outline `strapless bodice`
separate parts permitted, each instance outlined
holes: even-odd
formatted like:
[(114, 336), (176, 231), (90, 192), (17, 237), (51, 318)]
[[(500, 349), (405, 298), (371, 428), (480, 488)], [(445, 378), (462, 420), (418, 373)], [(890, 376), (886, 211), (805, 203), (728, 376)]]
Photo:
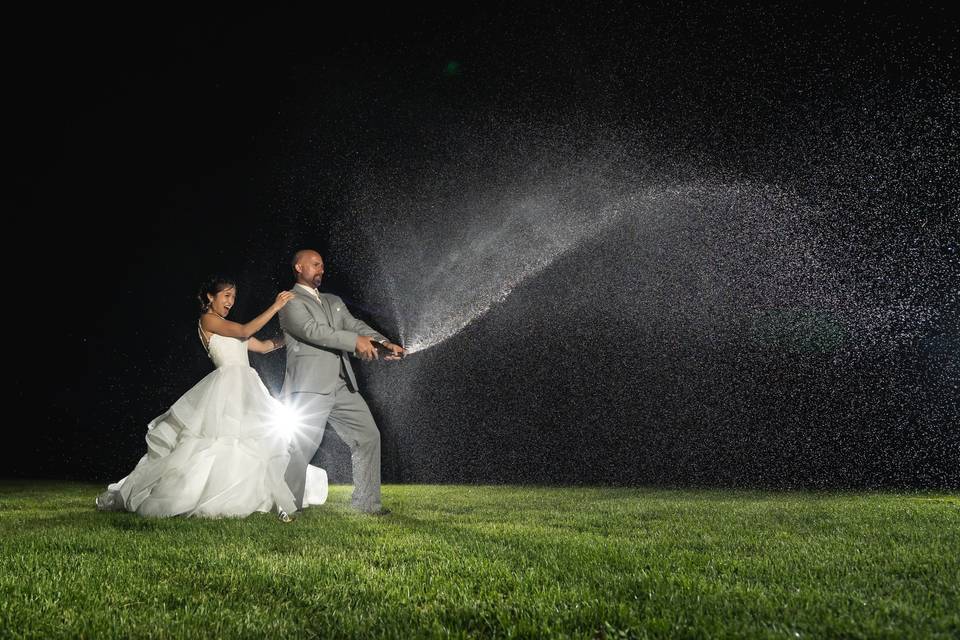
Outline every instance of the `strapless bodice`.
[(249, 366), (249, 360), (246, 339), (242, 339), (224, 336), (217, 334), (212, 334), (208, 344), (208, 351), (211, 359), (217, 368), (232, 366)]

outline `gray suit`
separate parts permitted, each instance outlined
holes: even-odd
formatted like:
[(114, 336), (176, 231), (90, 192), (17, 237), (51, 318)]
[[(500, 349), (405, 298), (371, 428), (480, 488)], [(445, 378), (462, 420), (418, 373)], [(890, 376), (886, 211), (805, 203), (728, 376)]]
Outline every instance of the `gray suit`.
[(352, 505), (362, 511), (377, 511), (380, 507), (380, 434), (366, 403), (360, 394), (348, 356), (355, 351), (357, 335), (364, 335), (383, 342), (386, 338), (352, 316), (340, 298), (331, 294), (319, 293), (320, 301), (301, 287), (295, 286), (292, 291), (296, 295), (279, 312), (280, 325), (285, 334), (286, 350), (286, 372), (281, 394), (300, 414), (303, 422), (297, 430), (290, 462), (285, 476), (299, 509), (302, 505), (307, 465), (319, 447), (327, 421), (351, 449), (354, 486)]

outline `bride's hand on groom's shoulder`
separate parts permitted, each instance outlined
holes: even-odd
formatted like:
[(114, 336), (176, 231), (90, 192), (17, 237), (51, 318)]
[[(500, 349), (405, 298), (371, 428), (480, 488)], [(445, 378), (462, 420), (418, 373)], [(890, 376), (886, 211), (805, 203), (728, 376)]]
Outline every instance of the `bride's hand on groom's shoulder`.
[(283, 291), (278, 294), (273, 305), (276, 312), (281, 309), (291, 300), (295, 297), (293, 293), (289, 291)]

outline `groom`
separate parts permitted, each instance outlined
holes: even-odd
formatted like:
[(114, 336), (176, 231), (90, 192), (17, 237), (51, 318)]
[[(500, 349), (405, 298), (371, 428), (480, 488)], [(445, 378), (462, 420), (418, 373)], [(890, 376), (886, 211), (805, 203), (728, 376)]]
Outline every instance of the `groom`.
[(296, 296), (280, 310), (279, 318), (287, 349), (285, 377), (281, 394), (298, 411), (300, 421), (285, 478), (294, 496), (298, 509), (302, 508), (307, 465), (319, 447), (325, 426), (329, 422), (351, 451), (354, 486), (351, 503), (356, 510), (374, 514), (385, 514), (390, 512), (381, 506), (380, 483), (380, 434), (366, 403), (359, 393), (357, 383), (349, 359), (351, 353), (365, 360), (378, 359), (376, 341), (390, 352), (385, 359), (397, 360), (405, 353), (403, 349), (352, 316), (338, 296), (317, 291), (325, 271), (321, 254), (312, 250), (299, 250), (291, 262), (296, 281), (292, 291)]

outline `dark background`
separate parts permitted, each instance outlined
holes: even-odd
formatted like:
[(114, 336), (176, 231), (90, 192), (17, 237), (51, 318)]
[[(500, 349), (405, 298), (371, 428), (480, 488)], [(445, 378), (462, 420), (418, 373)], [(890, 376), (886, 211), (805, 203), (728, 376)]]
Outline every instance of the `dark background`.
[[(850, 320), (836, 341), (811, 347), (801, 326), (759, 343), (740, 331), (719, 332), (702, 317), (676, 312), (678, 294), (693, 291), (676, 268), (656, 307), (637, 312), (635, 281), (657, 266), (656, 250), (636, 259), (636, 248), (664, 242), (630, 223), (578, 245), (453, 339), (398, 364), (358, 367), (384, 437), (384, 481), (656, 484), (801, 487), (958, 487), (957, 372), (957, 29), (944, 4), (879, 3), (833, 10), (806, 4), (707, 7), (694, 4), (604, 3), (583, 8), (562, 5), (452, 4), (410, 9), (232, 11), (68, 9), (11, 16), (5, 48), (9, 159), (13, 160), (7, 226), (11, 408), (23, 417), (7, 422), (14, 443), (3, 475), (107, 481), (126, 474), (142, 453), (145, 424), (211, 369), (194, 331), (196, 286), (208, 272), (229, 272), (241, 281), (235, 318), (251, 318), (287, 285), (290, 252), (307, 245), (325, 252), (329, 268), (325, 288), (341, 295), (360, 317), (396, 337), (401, 321), (385, 306), (378, 273), (362, 259), (393, 239), (362, 228), (402, 214), (381, 198), (376, 217), (357, 214), (366, 186), (388, 175), (429, 199), (429, 176), (463, 173), (471, 187), (497, 188), (501, 166), (522, 167), (525, 154), (609, 139), (670, 165), (673, 181), (694, 180), (707, 167), (733, 179), (781, 185), (823, 212), (813, 231), (831, 240), (827, 252), (880, 309), (909, 309), (867, 337)], [(332, 436), (322, 452), (334, 480), (347, 478), (346, 453)], [(274, 391), (282, 374), (282, 353), (251, 359)], [(594, 291), (591, 305), (577, 305), (582, 291)], [(691, 235), (702, 241), (713, 216)], [(931, 310), (920, 322), (908, 305)]]

